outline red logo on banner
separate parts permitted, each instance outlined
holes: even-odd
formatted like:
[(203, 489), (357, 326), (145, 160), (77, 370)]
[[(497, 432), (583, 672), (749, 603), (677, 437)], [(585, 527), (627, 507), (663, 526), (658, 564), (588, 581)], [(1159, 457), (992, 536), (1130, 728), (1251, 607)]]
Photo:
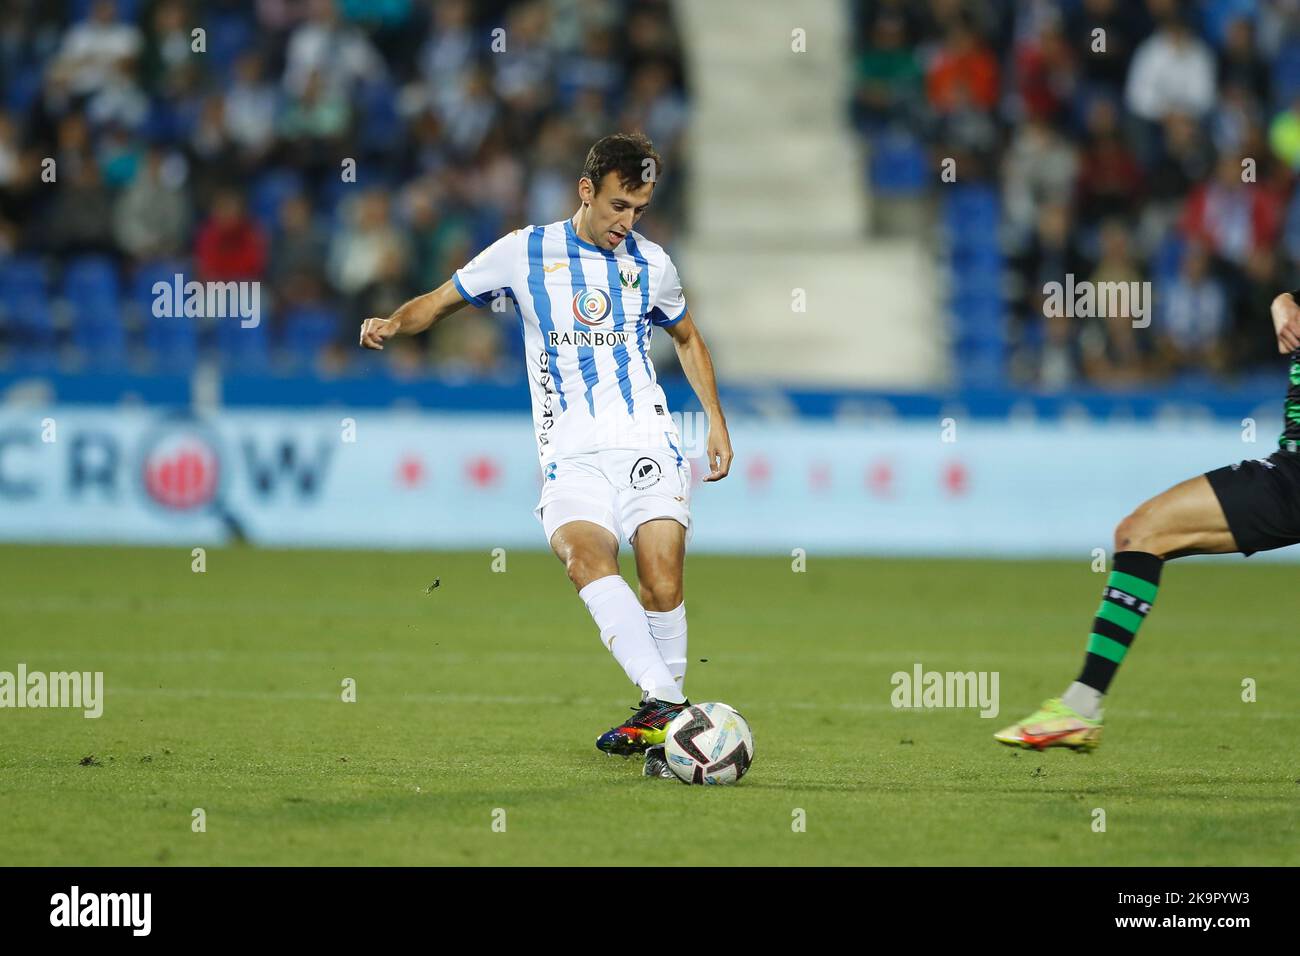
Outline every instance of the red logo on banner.
[(965, 466), (960, 461), (951, 461), (945, 468), (943, 474), (943, 483), (950, 496), (960, 496), (966, 494), (969, 489), (969, 474)]
[(427, 473), (423, 462), (418, 456), (408, 455), (399, 462), (397, 476), (398, 482), (407, 487), (414, 487), (422, 483)]
[(484, 456), (480, 456), (469, 461), (466, 470), (467, 476), (474, 485), (481, 488), (485, 488), (495, 483), (500, 473), (499, 468), (493, 460)]
[(185, 435), (160, 444), (151, 450), (144, 462), (144, 486), (151, 499), (166, 507), (177, 510), (187, 510), (209, 504), (215, 496), (218, 485), (218, 461), (215, 451), (195, 436)]
[(825, 463), (817, 463), (810, 466), (809, 479), (810, 487), (816, 491), (823, 491), (829, 488), (831, 484), (831, 470), (829, 465)]
[(866, 479), (866, 485), (872, 494), (879, 497), (890, 497), (893, 493), (894, 472), (891, 464), (886, 459), (875, 463), (868, 468)]

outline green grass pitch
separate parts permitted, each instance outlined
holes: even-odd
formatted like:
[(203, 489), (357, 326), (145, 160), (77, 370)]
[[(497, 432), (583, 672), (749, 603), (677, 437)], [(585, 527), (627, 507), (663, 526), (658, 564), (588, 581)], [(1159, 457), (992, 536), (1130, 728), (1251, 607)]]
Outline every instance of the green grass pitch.
[[(1103, 581), (1086, 563), (808, 558), (806, 573), (793, 573), (789, 559), (691, 556), (686, 573), (692, 653), (687, 689), (694, 700), (723, 700), (741, 709), (755, 730), (756, 763), (738, 787), (705, 789), (641, 777), (641, 761), (602, 756), (592, 743), (635, 699), (553, 556), (511, 551), (504, 573), (493, 573), (490, 554), (208, 550), (206, 573), (192, 573), (190, 550), (5, 547), (0, 552), (0, 670), (103, 670), (105, 714), (96, 721), (69, 710), (0, 710), (0, 863), (60, 865), (357, 864), (980, 864), (1300, 864), (1300, 669), (1290, 603), (1294, 567), (1185, 560), (1168, 567), (1157, 606), (1112, 689), (1104, 745), (1094, 754), (1016, 752), (993, 743), (992, 732), (1060, 690), (1076, 672)], [(920, 662), (928, 670), (999, 671), (1001, 714), (993, 720), (969, 710), (895, 711), (890, 675)], [(1242, 680), (1258, 681), (1258, 701), (1242, 702)], [(343, 678), (356, 680), (356, 703), (341, 701)], [(193, 809), (205, 810), (206, 832), (192, 832)], [(1093, 832), (1094, 808), (1106, 811), (1106, 832)]]

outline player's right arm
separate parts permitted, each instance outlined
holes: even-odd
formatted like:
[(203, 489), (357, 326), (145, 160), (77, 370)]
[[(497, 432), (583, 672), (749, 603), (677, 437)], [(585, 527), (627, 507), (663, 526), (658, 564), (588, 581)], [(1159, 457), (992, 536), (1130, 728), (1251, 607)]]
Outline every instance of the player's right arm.
[(424, 331), (437, 322), (468, 304), (485, 308), (495, 295), (510, 292), (525, 239), (525, 230), (517, 230), (499, 239), (476, 256), (436, 290), (410, 300), (397, 309), (389, 318), (369, 318), (362, 324), (360, 342), (363, 347), (382, 350), (384, 340), (398, 334), (413, 335)]
[(1293, 292), (1284, 292), (1275, 297), (1271, 305), (1271, 315), (1277, 337), (1279, 353), (1288, 354), (1300, 349), (1300, 302), (1297, 298), (1300, 293), (1300, 289)]
[(384, 340), (399, 334), (414, 335), (424, 331), (469, 303), (460, 293), (451, 279), (435, 290), (411, 299), (395, 310), (389, 318), (371, 317), (362, 322), (360, 337), (360, 346), (367, 348), (382, 350)]

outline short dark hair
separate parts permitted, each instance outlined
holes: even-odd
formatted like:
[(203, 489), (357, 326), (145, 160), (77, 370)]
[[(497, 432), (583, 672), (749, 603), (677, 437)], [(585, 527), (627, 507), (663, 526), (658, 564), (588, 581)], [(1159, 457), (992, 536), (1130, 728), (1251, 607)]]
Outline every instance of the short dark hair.
[(629, 189), (636, 189), (646, 182), (656, 182), (662, 173), (662, 161), (649, 138), (640, 132), (611, 134), (597, 141), (588, 152), (581, 175), (591, 180), (594, 188), (598, 190), (603, 179), (610, 172), (616, 173), (622, 185)]

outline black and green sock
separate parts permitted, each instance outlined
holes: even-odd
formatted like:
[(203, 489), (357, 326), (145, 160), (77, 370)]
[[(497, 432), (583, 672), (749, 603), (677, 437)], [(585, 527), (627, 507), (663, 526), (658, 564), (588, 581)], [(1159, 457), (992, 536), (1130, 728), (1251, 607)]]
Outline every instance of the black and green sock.
[(1147, 552), (1125, 551), (1114, 554), (1113, 567), (1103, 591), (1103, 598), (1092, 628), (1084, 665), (1077, 681), (1103, 694), (1107, 691), (1118, 667), (1126, 655), (1138, 630), (1154, 602), (1157, 594), (1163, 559)]

